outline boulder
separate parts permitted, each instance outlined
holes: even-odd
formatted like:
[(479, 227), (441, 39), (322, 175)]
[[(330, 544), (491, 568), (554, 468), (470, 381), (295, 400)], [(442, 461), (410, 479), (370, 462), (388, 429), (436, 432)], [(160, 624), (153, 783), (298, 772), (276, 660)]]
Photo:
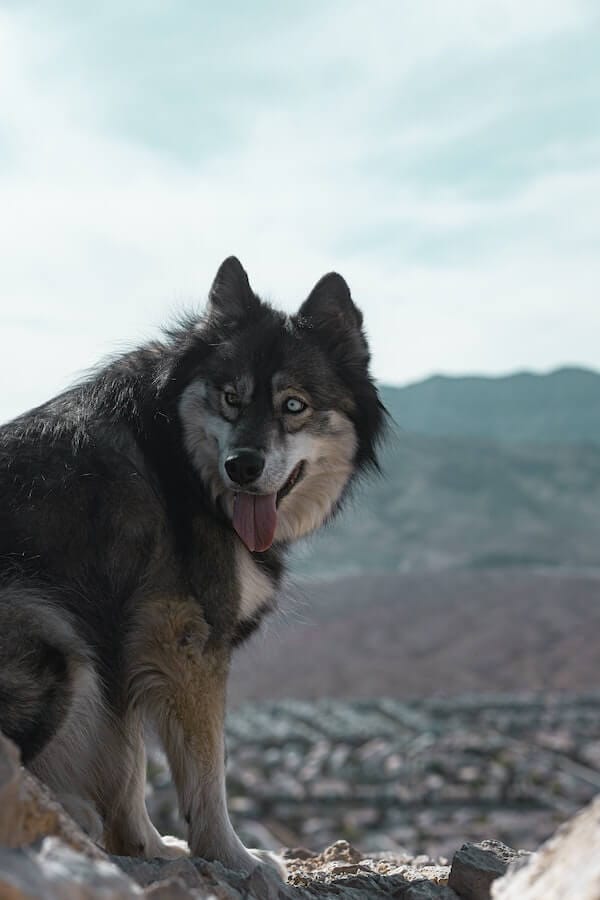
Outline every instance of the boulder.
[(24, 847), (43, 837), (57, 836), (68, 846), (92, 858), (101, 859), (106, 855), (86, 836), (44, 785), (21, 766), (18, 748), (0, 732), (0, 845), (11, 848)]
[(493, 884), (492, 893), (493, 900), (598, 900), (600, 896), (600, 795), (591, 804), (562, 826), (536, 853), (510, 866), (508, 873)]
[(499, 877), (505, 874), (510, 863), (523, 855), (524, 851), (516, 851), (500, 842), (493, 840), (485, 840), (479, 843), (465, 843), (455, 854), (452, 863), (448, 885), (464, 900), (489, 900), (492, 883)]
[(46, 838), (39, 849), (23, 847), (13, 848), (0, 846), (0, 896), (5, 900), (101, 900), (139, 900), (143, 895), (143, 891), (116, 866), (108, 860), (89, 857), (68, 846), (58, 838)]

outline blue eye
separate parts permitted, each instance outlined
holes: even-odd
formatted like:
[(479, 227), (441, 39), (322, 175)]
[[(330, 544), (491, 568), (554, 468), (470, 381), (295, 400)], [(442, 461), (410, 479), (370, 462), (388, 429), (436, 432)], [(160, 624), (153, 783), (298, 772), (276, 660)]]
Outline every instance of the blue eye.
[(284, 411), (288, 413), (295, 414), (301, 413), (307, 408), (307, 404), (299, 398), (295, 397), (288, 397), (284, 404)]
[(224, 398), (227, 405), (237, 408), (241, 405), (240, 399), (238, 395), (234, 392), (225, 391), (224, 394)]

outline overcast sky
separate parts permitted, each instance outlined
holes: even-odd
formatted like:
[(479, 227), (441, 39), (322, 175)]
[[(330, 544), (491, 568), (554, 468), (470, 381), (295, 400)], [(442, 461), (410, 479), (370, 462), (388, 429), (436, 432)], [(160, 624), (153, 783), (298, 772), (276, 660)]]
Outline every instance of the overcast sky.
[(56, 393), (99, 358), (148, 338), (182, 306), (202, 303), (219, 262), (233, 252), (241, 258), (257, 291), (292, 311), (324, 272), (335, 268), (344, 274), (365, 314), (377, 377), (399, 384), (434, 373), (497, 373), (526, 368), (544, 371), (562, 364), (600, 365), (600, 3), (595, 0), (421, 0), (314, 2), (107, 0), (96, 4), (67, 0), (0, 2), (0, 418), (5, 418)]

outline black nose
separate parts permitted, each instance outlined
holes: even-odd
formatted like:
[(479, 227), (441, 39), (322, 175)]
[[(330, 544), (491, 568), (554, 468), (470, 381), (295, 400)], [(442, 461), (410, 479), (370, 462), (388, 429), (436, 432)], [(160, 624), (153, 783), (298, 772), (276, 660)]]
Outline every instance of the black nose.
[(245, 485), (250, 483), (259, 477), (263, 470), (265, 465), (265, 459), (262, 452), (252, 449), (239, 449), (228, 456), (225, 462), (225, 468), (228, 475), (233, 482), (240, 485)]

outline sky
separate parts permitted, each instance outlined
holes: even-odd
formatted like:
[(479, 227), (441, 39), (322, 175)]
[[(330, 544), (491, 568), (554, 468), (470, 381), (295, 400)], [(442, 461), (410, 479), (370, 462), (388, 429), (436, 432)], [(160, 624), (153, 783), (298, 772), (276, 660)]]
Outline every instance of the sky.
[(0, 0), (0, 419), (5, 419), (56, 394), (100, 359), (154, 337), (182, 308), (201, 308), (220, 260), (235, 252), (243, 262), (255, 291), (289, 311), (295, 310), (321, 275), (335, 268), (345, 276), (365, 317), (376, 377), (398, 385), (437, 373), (502, 373), (524, 369), (546, 371), (568, 363), (600, 368), (600, 4), (595, 0), (352, 0), (230, 2), (109, 0), (96, 4), (67, 0)]

